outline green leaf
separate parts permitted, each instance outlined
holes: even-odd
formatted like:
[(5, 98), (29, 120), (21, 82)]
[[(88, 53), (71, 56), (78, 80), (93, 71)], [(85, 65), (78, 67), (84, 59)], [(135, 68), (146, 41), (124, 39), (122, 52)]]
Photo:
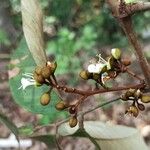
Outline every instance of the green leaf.
[(14, 97), (15, 102), (24, 108), (33, 113), (45, 115), (48, 115), (53, 121), (57, 119), (60, 115), (60, 117), (64, 116), (65, 118), (67, 113), (63, 111), (61, 112), (60, 112), (55, 109), (55, 105), (59, 100), (59, 98), (57, 94), (53, 91), (51, 93), (51, 103), (46, 106), (42, 106), (40, 103), (40, 98), (43, 93), (48, 91), (48, 87), (46, 86), (42, 86), (38, 87), (32, 86), (27, 87), (25, 90), (19, 89), (21, 90), (17, 89), (21, 86), (21, 82), (22, 74), (27, 72), (32, 73), (35, 68), (35, 64), (33, 59), (28, 49), (24, 39), (22, 40), (21, 40), (20, 44), (16, 51), (13, 53), (11, 61), (12, 64), (11, 65), (10, 71), (12, 71), (16, 68), (18, 68), (19, 71), (16, 73), (11, 73), (14, 75), (9, 79), (10, 88), (12, 93), (13, 99)]
[(4, 114), (0, 113), (0, 122), (1, 122), (8, 127), (11, 131), (16, 137), (19, 142), (18, 137), (19, 132), (17, 126), (7, 118)]
[[(111, 125), (97, 121), (85, 121), (84, 124), (84, 128), (86, 132), (87, 133), (91, 136), (90, 137), (94, 138), (99, 146), (101, 147), (101, 150), (141, 150), (148, 150), (148, 149), (143, 140), (137, 129), (132, 128), (119, 125)], [(62, 124), (58, 129), (58, 133), (63, 136), (71, 135), (75, 135), (79, 128), (78, 124), (75, 128), (70, 128), (67, 122), (66, 124)], [(81, 137), (85, 137), (85, 136), (82, 131), (76, 134)]]

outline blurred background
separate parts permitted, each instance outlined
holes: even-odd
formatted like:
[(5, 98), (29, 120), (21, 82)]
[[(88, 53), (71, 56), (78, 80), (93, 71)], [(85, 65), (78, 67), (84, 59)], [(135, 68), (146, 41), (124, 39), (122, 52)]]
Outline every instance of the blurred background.
[[(120, 26), (112, 16), (108, 7), (103, 0), (40, 0), (44, 15), (44, 36), (46, 44), (46, 52), (48, 57), (57, 61), (59, 68), (56, 73), (57, 76), (60, 83), (84, 89), (91, 89), (95, 84), (90, 81), (86, 82), (78, 78), (78, 74), (81, 70), (86, 68), (90, 60), (97, 54), (101, 53), (104, 58), (108, 56), (110, 53), (111, 48), (117, 47), (122, 49), (124, 57), (133, 61), (131, 67), (136, 74), (142, 75), (139, 65), (135, 58), (134, 51), (128, 42)], [(0, 0), (0, 111), (6, 114), (17, 126), (21, 126), (27, 123), (36, 124), (48, 124), (49, 122), (56, 121), (56, 119), (50, 115), (37, 115), (30, 113), (25, 109), (18, 105), (15, 100), (10, 91), (9, 82), (8, 83), (9, 77), (16, 73), (16, 69), (10, 69), (15, 62), (11, 59), (18, 55), (18, 51), (26, 52), (27, 48), (23, 34), (22, 27), (22, 22), (20, 6), (20, 0)], [(140, 114), (136, 119), (129, 116), (123, 115), (128, 104), (120, 102), (121, 103), (114, 104), (98, 110), (91, 113), (86, 116), (86, 120), (99, 120), (110, 123), (130, 126), (138, 128), (143, 136), (147, 144), (150, 145), (150, 105), (146, 105), (146, 110)], [(133, 16), (133, 22), (135, 30), (137, 33), (143, 47), (143, 51), (149, 62), (150, 62), (150, 12), (139, 13)], [(94, 149), (92, 144), (88, 140), (84, 139), (81, 141), (75, 138), (65, 138), (60, 142), (65, 150)], [(87, 103), (83, 104), (82, 110), (95, 106), (101, 102), (101, 101), (110, 100), (116, 97), (120, 93), (116, 92), (114, 93), (106, 94), (90, 98)], [(112, 82), (108, 83), (111, 86), (117, 86), (131, 83), (136, 83), (136, 81), (126, 75), (122, 75)], [(9, 137), (10, 131), (5, 127), (0, 124), (0, 139)], [(27, 149), (34, 150), (44, 150), (45, 146), (40, 143), (34, 143), (34, 145)], [(69, 95), (65, 95), (65, 97), (70, 99)], [(61, 116), (66, 117), (65, 113)], [(0, 146), (0, 150), (3, 150)]]

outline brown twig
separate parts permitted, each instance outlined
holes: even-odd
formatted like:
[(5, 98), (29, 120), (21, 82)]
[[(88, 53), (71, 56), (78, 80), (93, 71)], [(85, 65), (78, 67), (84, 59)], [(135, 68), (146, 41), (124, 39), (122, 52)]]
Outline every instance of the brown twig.
[(133, 72), (129, 69), (127, 67), (126, 71), (127, 73), (140, 81), (142, 82), (140, 83), (142, 83), (146, 82), (140, 77)]
[(71, 93), (87, 96), (91, 96), (96, 94), (109, 92), (118, 91), (127, 90), (131, 88), (144, 88), (145, 86), (145, 84), (141, 83), (135, 85), (131, 85), (120, 87), (116, 87), (104, 89), (96, 89), (93, 91), (89, 90), (83, 91), (85, 90), (81, 90), (74, 88), (72, 88), (64, 86), (57, 85), (53, 85), (54, 87), (55, 88), (59, 90), (63, 91), (67, 93)]

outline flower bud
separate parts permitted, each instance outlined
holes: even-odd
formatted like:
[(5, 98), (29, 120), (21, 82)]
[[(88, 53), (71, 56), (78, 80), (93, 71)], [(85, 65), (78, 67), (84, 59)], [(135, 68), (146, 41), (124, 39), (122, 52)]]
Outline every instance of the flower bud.
[(49, 104), (50, 102), (50, 98), (51, 100), (49, 93), (44, 93), (41, 97), (40, 101), (41, 105), (45, 106)]
[(139, 110), (144, 111), (145, 110), (145, 106), (143, 104), (139, 104), (137, 105), (139, 109)]
[(149, 103), (150, 101), (150, 95), (142, 95), (141, 100), (141, 102), (145, 103)]
[(41, 75), (42, 71), (42, 68), (38, 66), (35, 68), (35, 72), (37, 75)]
[(66, 109), (67, 107), (67, 105), (63, 102), (65, 101), (62, 101), (58, 102), (55, 106), (56, 109), (60, 111)]
[(133, 106), (131, 106), (127, 109), (126, 113), (133, 115), (135, 117), (137, 117), (139, 113), (139, 111), (137, 107), (132, 105)]
[(123, 59), (122, 61), (121, 59), (122, 64), (126, 66), (129, 66), (131, 63), (131, 61), (127, 59)]
[(74, 116), (70, 118), (69, 121), (69, 126), (72, 128), (76, 126), (78, 122), (77, 118), (75, 117), (77, 116)]
[(126, 97), (133, 97), (135, 92), (137, 91), (134, 89), (130, 89), (125, 93)]
[(82, 79), (87, 80), (91, 78), (92, 74), (87, 71), (84, 70), (79, 73), (81, 74), (79, 74)]
[(49, 79), (49, 78), (52, 73), (50, 68), (48, 67), (43, 67), (42, 70), (42, 74), (43, 78), (48, 79)]
[(37, 85), (39, 85), (44, 84), (45, 80), (42, 75), (37, 75), (37, 73), (34, 73), (33, 78), (34, 76), (34, 78), (37, 83)]
[(49, 67), (52, 73), (54, 73), (57, 67), (57, 62), (53, 62), (55, 63), (48, 61), (47, 63), (47, 67)]
[(71, 114), (75, 114), (76, 112), (76, 108), (74, 107), (70, 107), (69, 110), (70, 115)]
[(116, 59), (118, 59), (116, 60), (120, 59), (121, 55), (121, 50), (117, 48), (113, 48), (111, 51), (112, 56)]

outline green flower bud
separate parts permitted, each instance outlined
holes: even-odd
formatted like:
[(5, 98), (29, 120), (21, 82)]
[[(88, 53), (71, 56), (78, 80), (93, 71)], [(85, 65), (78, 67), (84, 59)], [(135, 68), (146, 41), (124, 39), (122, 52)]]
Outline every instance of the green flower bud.
[(49, 93), (44, 93), (41, 97), (40, 101), (41, 105), (45, 106), (49, 104), (50, 102), (51, 97), (50, 97)]
[(77, 118), (74, 116), (70, 118), (69, 121), (69, 126), (72, 128), (76, 126), (78, 122)]
[(121, 50), (117, 48), (115, 48), (111, 50), (111, 53), (114, 58), (118, 60), (119, 58), (120, 60), (121, 54)]
[(145, 103), (149, 103), (150, 101), (150, 95), (142, 95), (141, 100), (141, 102)]
[(84, 70), (79, 73), (81, 74), (79, 74), (82, 79), (87, 80), (91, 78), (92, 74), (85, 70)]

